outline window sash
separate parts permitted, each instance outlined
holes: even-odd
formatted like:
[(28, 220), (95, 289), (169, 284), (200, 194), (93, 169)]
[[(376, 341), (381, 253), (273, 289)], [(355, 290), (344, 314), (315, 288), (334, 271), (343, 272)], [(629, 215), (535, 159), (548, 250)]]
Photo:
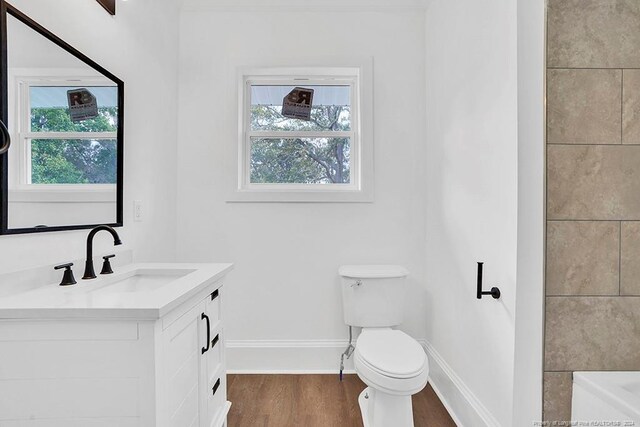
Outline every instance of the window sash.
[(112, 139), (117, 139), (117, 132), (25, 132), (20, 134), (20, 139), (57, 139), (61, 140), (68, 139), (84, 139), (89, 140)]
[[(284, 191), (282, 190), (301, 191), (307, 190), (314, 191), (355, 191), (360, 190), (360, 172), (359, 163), (360, 159), (359, 142), (356, 137), (357, 133), (353, 131), (349, 132), (308, 132), (304, 133), (298, 132), (247, 132), (244, 145), (244, 169), (242, 189), (247, 190), (273, 190)], [(350, 139), (351, 149), (351, 153), (349, 161), (350, 177), (350, 183), (301, 184), (279, 183), (255, 183), (251, 182), (251, 138), (277, 139), (296, 138), (298, 137), (307, 139), (312, 138), (337, 138), (346, 137)], [(292, 133), (289, 137), (284, 136), (285, 133)], [(274, 135), (268, 136), (264, 134)]]
[[(117, 139), (117, 133), (100, 133), (100, 137), (95, 136), (96, 133), (76, 132), (57, 133), (31, 132), (29, 133), (20, 135), (19, 145), (21, 148), (21, 164), (20, 181), (17, 188), (23, 190), (31, 188), (38, 188), (42, 190), (52, 189), (51, 190), (78, 188), (100, 191), (114, 187), (117, 184), (36, 184), (32, 183), (32, 166), (33, 168), (31, 141), (40, 139), (53, 140), (81, 139), (86, 140), (110, 140)], [(91, 134), (91, 138), (86, 136)]]
[(357, 77), (345, 75), (328, 76), (313, 76), (298, 74), (283, 76), (259, 76), (253, 75), (245, 78), (245, 85), (250, 96), (250, 86), (302, 86), (306, 85), (311, 86), (349, 86), (353, 90), (357, 83)]
[[(246, 187), (243, 189), (252, 190), (279, 190), (302, 191), (306, 190), (315, 191), (334, 191), (338, 190), (345, 191), (353, 191), (359, 189), (354, 178), (356, 173), (354, 170), (354, 160), (358, 155), (353, 149), (353, 145), (355, 141), (355, 132), (343, 132), (351, 135), (337, 136), (334, 131), (330, 136), (321, 136), (297, 135), (286, 137), (278, 135), (272, 137), (266, 136), (248, 136), (248, 164), (246, 174)], [(350, 183), (259, 183), (251, 182), (251, 138), (270, 139), (292, 139), (298, 137), (302, 139), (325, 138), (349, 138), (351, 147), (351, 153), (349, 161)]]
[(248, 131), (247, 134), (250, 138), (281, 138), (283, 139), (298, 138), (355, 138), (355, 131)]
[(16, 77), (17, 88), (17, 95), (16, 100), (20, 103), (17, 108), (18, 114), (18, 128), (20, 133), (31, 133), (31, 102), (30, 91), (31, 87), (64, 87), (68, 86), (107, 87), (112, 87), (114, 84), (107, 79), (93, 76), (57, 76), (35, 77), (30, 76), (28, 77)]

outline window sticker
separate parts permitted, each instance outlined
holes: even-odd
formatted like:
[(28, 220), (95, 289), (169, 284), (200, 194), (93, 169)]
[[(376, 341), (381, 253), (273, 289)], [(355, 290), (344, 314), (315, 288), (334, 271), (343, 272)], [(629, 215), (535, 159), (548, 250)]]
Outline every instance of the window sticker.
[(80, 88), (67, 91), (67, 95), (69, 107), (69, 113), (72, 121), (75, 122), (81, 121), (98, 117), (99, 113), (98, 112), (97, 99), (87, 88)]
[(283, 98), (282, 116), (295, 119), (299, 119), (307, 121), (310, 121), (311, 117), (312, 104), (313, 100), (314, 89), (295, 87), (288, 95)]

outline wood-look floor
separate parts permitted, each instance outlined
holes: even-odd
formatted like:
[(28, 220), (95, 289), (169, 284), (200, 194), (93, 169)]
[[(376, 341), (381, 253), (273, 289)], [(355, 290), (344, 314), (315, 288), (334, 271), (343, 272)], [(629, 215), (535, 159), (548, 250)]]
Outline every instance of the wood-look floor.
[[(232, 403), (228, 419), (228, 427), (363, 427), (357, 399), (360, 393), (366, 386), (356, 375), (346, 375), (341, 383), (336, 375), (228, 375), (228, 398)], [(455, 424), (429, 384), (424, 390), (413, 396), (414, 427), (455, 427)]]

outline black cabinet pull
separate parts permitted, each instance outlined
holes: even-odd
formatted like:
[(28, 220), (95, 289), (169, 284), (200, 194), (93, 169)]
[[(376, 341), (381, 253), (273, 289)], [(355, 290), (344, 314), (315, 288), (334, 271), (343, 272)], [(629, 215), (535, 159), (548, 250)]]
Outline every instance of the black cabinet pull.
[(201, 316), (201, 320), (206, 320), (207, 336), (206, 344), (207, 344), (206, 348), (202, 346), (201, 353), (203, 354), (207, 352), (210, 348), (210, 321), (208, 316), (204, 313), (202, 313)]
[(217, 391), (219, 387), (221, 382), (219, 378), (214, 385), (212, 389), (213, 393), (214, 396)]
[(211, 301), (212, 301), (218, 297), (219, 295), (219, 290), (215, 290), (211, 295)]
[(211, 343), (211, 347), (213, 348), (218, 343), (219, 339), (219, 334), (217, 334), (214, 338)]

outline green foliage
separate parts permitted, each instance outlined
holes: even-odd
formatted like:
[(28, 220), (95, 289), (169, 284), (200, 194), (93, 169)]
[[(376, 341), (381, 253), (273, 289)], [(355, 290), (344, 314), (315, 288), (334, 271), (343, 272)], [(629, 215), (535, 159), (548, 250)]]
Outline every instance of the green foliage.
[(282, 106), (260, 105), (252, 105), (251, 110), (251, 129), (257, 131), (350, 131), (350, 110), (348, 106), (322, 105), (313, 107), (311, 111), (311, 120), (308, 121), (288, 118), (281, 115)]
[(280, 139), (253, 139), (251, 146), (251, 183), (298, 183), (313, 184), (336, 183), (349, 183), (349, 138), (296, 138), (288, 139), (282, 138)]
[[(350, 183), (350, 142), (349, 138), (253, 138), (251, 142), (251, 183), (302, 183), (307, 184)], [(312, 109), (311, 120), (307, 121), (285, 118), (280, 113), (281, 107), (258, 105), (251, 108), (251, 130), (270, 131), (349, 131), (350, 125), (349, 108), (344, 106), (316, 106)]]
[[(116, 182), (117, 168), (117, 144), (115, 140), (75, 139), (33, 139), (31, 145), (32, 184), (112, 184)], [(36, 132), (113, 132), (117, 130), (116, 118), (117, 114), (116, 108), (101, 108), (96, 118), (79, 122), (71, 122), (67, 108), (33, 108), (31, 114), (31, 131)]]
[(31, 108), (31, 132), (117, 132), (117, 107), (107, 107), (98, 109), (98, 117), (77, 122), (72, 122), (68, 108)]
[(32, 184), (116, 184), (117, 161), (117, 145), (115, 140), (69, 140), (40, 139), (31, 141), (32, 173)]

